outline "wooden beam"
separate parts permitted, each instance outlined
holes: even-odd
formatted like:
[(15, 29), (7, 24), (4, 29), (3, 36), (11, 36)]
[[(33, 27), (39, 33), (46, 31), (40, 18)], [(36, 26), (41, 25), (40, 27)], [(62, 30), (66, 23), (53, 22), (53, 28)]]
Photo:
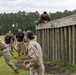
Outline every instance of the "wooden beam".
[(69, 29), (68, 30), (69, 36), (68, 34), (69, 39), (69, 43), (68, 41), (69, 47), (69, 64), (72, 64), (73, 58), (72, 60), (73, 56), (72, 45), (72, 26), (71, 26), (67, 28)]
[(60, 39), (61, 37), (60, 41), (61, 45), (60, 44), (61, 48), (61, 56), (63, 64), (64, 62), (64, 55), (65, 57), (64, 52), (64, 35), (63, 28), (60, 28), (60, 34), (61, 36)]
[(75, 26), (72, 26), (72, 44), (73, 56), (73, 67), (75, 64), (75, 59), (76, 61), (75, 56)]

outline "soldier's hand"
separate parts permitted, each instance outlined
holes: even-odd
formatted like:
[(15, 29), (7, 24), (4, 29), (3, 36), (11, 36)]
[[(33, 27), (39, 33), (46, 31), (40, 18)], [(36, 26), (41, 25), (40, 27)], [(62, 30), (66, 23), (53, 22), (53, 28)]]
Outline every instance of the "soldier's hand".
[(26, 67), (26, 69), (29, 69), (30, 68), (30, 64), (27, 64)]
[(29, 60), (25, 60), (23, 64), (27, 70), (28, 69), (30, 68)]

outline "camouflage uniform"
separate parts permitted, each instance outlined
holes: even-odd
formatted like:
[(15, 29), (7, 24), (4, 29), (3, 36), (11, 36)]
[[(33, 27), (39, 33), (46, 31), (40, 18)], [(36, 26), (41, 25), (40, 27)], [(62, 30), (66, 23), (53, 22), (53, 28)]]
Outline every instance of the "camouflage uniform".
[(44, 70), (45, 72), (43, 61), (42, 50), (40, 46), (37, 42), (33, 41), (30, 41), (29, 45), (28, 46), (28, 56), (30, 63), (30, 75), (44, 75)]
[(25, 50), (24, 45), (24, 43), (20, 42), (19, 41), (17, 45), (18, 53), (19, 57), (21, 54), (24, 54), (24, 48)]
[(14, 46), (14, 42), (15, 38), (13, 34), (10, 34), (11, 39), (10, 46), (11, 44), (11, 49), (13, 52), (13, 49), (17, 51), (17, 50)]
[(24, 41), (24, 33), (20, 32), (22, 33), (18, 32), (16, 36), (17, 42), (18, 40), (17, 48), (18, 52), (18, 56), (21, 56), (19, 55), (24, 54), (23, 51), (24, 51), (23, 47)]
[(1, 38), (0, 40), (0, 56), (3, 56), (7, 64), (15, 71), (17, 68), (11, 61), (10, 58), (10, 51), (9, 53), (10, 48), (8, 47), (7, 46)]

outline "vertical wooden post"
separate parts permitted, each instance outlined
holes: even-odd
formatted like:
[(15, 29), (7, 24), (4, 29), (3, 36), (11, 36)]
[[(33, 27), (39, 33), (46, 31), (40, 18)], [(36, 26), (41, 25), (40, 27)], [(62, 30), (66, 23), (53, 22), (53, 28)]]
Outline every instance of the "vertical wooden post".
[(61, 54), (62, 62), (64, 62), (64, 36), (63, 32), (64, 34), (63, 29), (64, 28), (60, 28), (61, 35), (60, 33), (61, 37), (60, 41), (61, 43)]
[(70, 28), (73, 28), (69, 26), (68, 28), (69, 36), (68, 34), (69, 38), (69, 43), (68, 41), (69, 47), (69, 64), (72, 64), (72, 60), (73, 62), (72, 57), (73, 59), (72, 50), (72, 29)]
[(44, 39), (45, 41), (44, 29), (42, 31), (42, 41), (41, 39), (42, 43), (42, 48), (44, 54), (44, 45), (45, 47), (44, 43), (45, 45)]
[(72, 26), (72, 44), (73, 56), (73, 67), (75, 64), (75, 59), (76, 61), (75, 56), (75, 34), (76, 36), (75, 31), (75, 26)]
[(67, 64), (68, 64), (69, 60), (69, 54), (68, 45), (68, 41), (67, 37), (68, 39), (67, 31), (67, 27), (64, 27), (64, 61), (65, 59), (64, 63)]
[(50, 32), (49, 34), (49, 28), (47, 31), (47, 47), (48, 59), (50, 58), (50, 57), (49, 51), (50, 53), (49, 49), (49, 45), (50, 47), (49, 43), (50, 39), (49, 41)]
[(47, 30), (45, 28), (45, 33), (44, 38), (45, 36), (44, 43), (44, 56), (46, 60), (47, 56)]
[(55, 59), (55, 49), (54, 44), (55, 46), (54, 40), (55, 42), (55, 36), (54, 38), (55, 34), (54, 29), (52, 29), (52, 44), (53, 56), (53, 62)]
[(38, 43), (38, 38), (39, 40), (38, 35), (38, 29), (36, 32), (37, 37), (37, 41)]
[(61, 56), (59, 55), (61, 55), (60, 48), (60, 32), (58, 27), (57, 29), (57, 49), (58, 53), (57, 51), (58, 59), (58, 61), (62, 61), (60, 59)]
[(42, 48), (42, 40), (41, 42), (42, 38), (42, 30), (38, 30), (40, 31), (40, 44)]
[(58, 54), (57, 47), (57, 35), (58, 37), (57, 32), (57, 27), (55, 30), (55, 58), (56, 62), (58, 58), (57, 52)]
[(49, 35), (50, 39), (50, 42), (49, 40), (50, 44), (49, 43), (50, 48), (49, 46), (50, 52), (49, 51), (50, 54), (50, 61), (54, 60), (53, 59), (53, 49), (52, 44), (53, 46), (52, 39), (52, 29), (50, 29), (50, 37)]
[(38, 40), (39, 45), (40, 43), (40, 31), (38, 29), (37, 33), (38, 31), (38, 39), (37, 37)]

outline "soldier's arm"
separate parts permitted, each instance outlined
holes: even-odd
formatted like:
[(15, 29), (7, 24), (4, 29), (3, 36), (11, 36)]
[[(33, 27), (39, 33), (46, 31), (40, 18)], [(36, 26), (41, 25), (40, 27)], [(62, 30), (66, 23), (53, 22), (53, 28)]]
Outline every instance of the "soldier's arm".
[(50, 21), (51, 19), (48, 14), (47, 16), (47, 21)]
[(35, 66), (36, 63), (37, 65), (37, 58), (38, 60), (37, 55), (36, 50), (37, 52), (37, 50), (32, 44), (31, 47), (30, 47), (28, 52), (28, 56), (30, 59), (30, 67)]
[(0, 37), (0, 48), (3, 48), (1, 49), (6, 48), (8, 47), (2, 39)]

